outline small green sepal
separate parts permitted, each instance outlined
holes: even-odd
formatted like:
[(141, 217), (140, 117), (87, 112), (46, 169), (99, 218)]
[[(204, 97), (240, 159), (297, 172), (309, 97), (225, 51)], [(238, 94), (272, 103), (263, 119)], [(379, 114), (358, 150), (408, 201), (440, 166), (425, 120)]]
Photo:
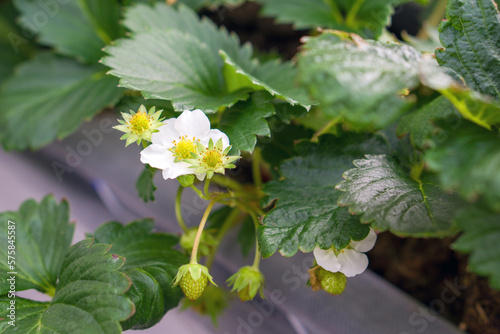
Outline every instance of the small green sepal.
[(210, 275), (207, 267), (196, 263), (190, 263), (180, 267), (176, 276), (173, 283), (174, 286), (179, 285), (181, 288), (184, 294), (189, 300), (194, 301), (198, 299), (203, 293), (209, 281), (216, 286), (211, 275)]
[(151, 142), (151, 137), (153, 133), (158, 132), (158, 128), (164, 124), (160, 118), (162, 110), (156, 111), (154, 106), (148, 112), (145, 106), (141, 105), (137, 113), (131, 110), (130, 113), (121, 113), (124, 120), (117, 120), (121, 124), (113, 127), (115, 129), (126, 133), (119, 139), (126, 140), (126, 147), (132, 143), (136, 141), (139, 146), (142, 140), (149, 142)]
[(186, 175), (182, 175), (177, 177), (177, 179), (182, 187), (188, 187), (194, 184), (194, 182), (195, 178), (193, 174), (190, 174)]
[(232, 292), (236, 291), (242, 301), (248, 301), (253, 299), (259, 291), (261, 298), (264, 298), (263, 290), (265, 282), (264, 277), (260, 270), (254, 267), (250, 266), (243, 267), (237, 272), (228, 279), (227, 282), (229, 286), (233, 285)]

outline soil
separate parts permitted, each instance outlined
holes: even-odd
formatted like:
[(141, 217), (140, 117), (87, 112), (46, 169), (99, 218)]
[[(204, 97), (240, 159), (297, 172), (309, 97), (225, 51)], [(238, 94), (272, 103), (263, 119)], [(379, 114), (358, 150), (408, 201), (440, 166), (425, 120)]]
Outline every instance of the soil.
[[(388, 233), (381, 233), (374, 249), (369, 253), (371, 269), (429, 307), (437, 313), (455, 323), (459, 328), (472, 334), (500, 334), (500, 292), (491, 289), (486, 279), (467, 272), (467, 257), (456, 253), (449, 248), (454, 239), (424, 239), (400, 238)], [(301, 45), (300, 38), (312, 32), (306, 31), (294, 31), (290, 25), (276, 25), (272, 19), (258, 16), (260, 8), (256, 3), (246, 3), (238, 8), (222, 8), (212, 11), (205, 11), (201, 14), (207, 16), (217, 23), (238, 34), (242, 42), (250, 42), (259, 52), (276, 52), (291, 60)], [(397, 7), (389, 30), (400, 38), (402, 30), (414, 35), (418, 30), (418, 18), (421, 8), (414, 4)]]
[(500, 334), (500, 292), (491, 289), (486, 279), (468, 272), (466, 266), (468, 258), (449, 249), (453, 239), (425, 239), (399, 238), (385, 231), (379, 235), (376, 245), (373, 250), (368, 253), (370, 260), (370, 268), (374, 271), (428, 306), (437, 313), (455, 323), (460, 329), (473, 334)]

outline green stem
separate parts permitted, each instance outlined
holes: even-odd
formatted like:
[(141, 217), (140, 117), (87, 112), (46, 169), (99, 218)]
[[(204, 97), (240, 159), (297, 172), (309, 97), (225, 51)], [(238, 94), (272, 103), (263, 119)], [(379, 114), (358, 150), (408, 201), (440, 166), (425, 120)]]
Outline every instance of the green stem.
[(250, 217), (251, 216), (255, 226), (256, 231), (255, 235), (256, 243), (256, 248), (255, 252), (254, 261), (252, 265), (252, 267), (258, 270), (259, 269), (260, 261), (262, 257), (261, 250), (260, 252), (259, 245), (257, 235), (257, 230), (260, 225), (260, 224), (256, 215), (254, 214), (256, 213), (250, 213)]
[(175, 206), (175, 212), (178, 223), (181, 228), (186, 233), (188, 229), (186, 225), (182, 216), (181, 205), (181, 199), (184, 188), (185, 187), (179, 186), (176, 197)]
[(413, 166), (412, 167), (410, 173), (410, 178), (411, 178), (417, 182), (421, 183), (420, 177), (422, 173), (424, 166), (424, 165), (423, 161)]
[(190, 185), (190, 188), (197, 194), (198, 194), (199, 197), (203, 199), (207, 200), (211, 199), (209, 197), (204, 195), (201, 190), (199, 190), (196, 186), (192, 185)]
[(210, 180), (212, 179), (206, 178), (205, 181), (204, 188), (204, 192), (205, 196), (209, 197), (209, 190)]
[(55, 287), (51, 286), (48, 286), (50, 287), (46, 289), (45, 292), (45, 293), (51, 297), (54, 297), (56, 291)]
[(322, 127), (316, 131), (316, 132), (311, 139), (311, 141), (316, 142), (318, 141), (319, 136), (327, 132), (340, 121), (340, 117), (338, 117), (333, 119), (327, 123)]
[(344, 20), (343, 16), (341, 12), (335, 2), (335, 0), (323, 0), (324, 3), (331, 8), (331, 13), (336, 21), (338, 22), (336, 23), (342, 24)]
[(220, 186), (228, 188), (234, 190), (242, 190), (243, 186), (238, 182), (226, 176), (223, 176), (219, 174), (214, 174), (211, 180)]
[[(428, 27), (437, 27), (445, 16), (448, 0), (439, 0), (435, 5), (431, 13), (428, 18), (425, 22)], [(422, 27), (417, 34), (418, 39), (419, 38), (424, 38), (428, 37), (427, 34), (427, 30), (423, 27)]]
[(201, 240), (202, 234), (209, 215), (213, 207), (217, 201), (217, 197), (214, 197), (210, 202), (205, 211), (200, 222), (195, 239), (191, 255), (190, 262), (192, 264), (197, 264), (197, 255), (199, 244)]
[(207, 268), (210, 268), (213, 263), (214, 259), (219, 247), (222, 240), (231, 226), (235, 223), (239, 216), (240, 212), (239, 208), (234, 208), (229, 214), (225, 220), (223, 224), (219, 230), (216, 239), (216, 243), (212, 252), (207, 260), (206, 264), (205, 264)]
[(88, 5), (87, 1), (79, 0), (78, 2), (87, 19), (89, 20), (96, 33), (101, 40), (105, 44), (107, 45), (111, 43), (113, 39), (112, 39), (97, 21), (94, 15), (90, 9)]
[(256, 147), (253, 154), (252, 167), (252, 172), (254, 184), (256, 188), (260, 189), (260, 188), (262, 184), (261, 165), (262, 157), (261, 153), (260, 148)]
[(345, 21), (345, 25), (349, 27), (353, 28), (355, 27), (354, 25), (356, 16), (358, 13), (365, 0), (356, 0), (347, 14), (346, 20)]

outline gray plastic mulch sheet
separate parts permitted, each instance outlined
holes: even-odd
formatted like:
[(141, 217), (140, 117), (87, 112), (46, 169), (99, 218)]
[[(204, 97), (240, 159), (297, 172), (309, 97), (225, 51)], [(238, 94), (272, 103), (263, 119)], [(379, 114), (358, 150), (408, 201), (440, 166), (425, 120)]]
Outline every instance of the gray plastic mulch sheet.
[[(308, 278), (307, 269), (312, 265), (313, 255), (300, 253), (289, 259), (276, 254), (260, 263), (266, 279), (265, 299), (242, 303), (235, 299), (219, 320), (219, 326), (215, 329), (207, 317), (200, 316), (193, 311), (181, 311), (177, 309), (170, 311), (158, 325), (140, 332), (143, 333), (207, 333), (240, 334), (267, 333), (280, 334), (443, 334), (462, 333), (451, 324), (394, 286), (369, 271), (348, 280), (346, 290), (342, 295), (333, 297), (323, 292), (313, 292), (306, 284)], [(85, 125), (67, 139), (53, 144), (37, 153), (8, 153), (0, 150), (0, 211), (17, 210), (21, 203), (28, 198), (39, 200), (50, 192), (59, 199), (65, 197), (70, 201), (71, 217), (77, 224), (74, 243), (84, 237), (86, 232), (91, 232), (103, 222), (114, 220), (128, 222), (141, 217), (154, 217), (160, 229), (173, 233), (181, 232), (175, 221), (174, 201), (178, 181), (164, 181), (158, 173), (156, 180), (156, 202), (145, 204), (138, 198), (135, 188), (137, 178), (144, 167), (139, 160), (140, 148), (135, 144), (125, 148), (119, 132), (109, 128), (116, 123), (116, 115), (106, 114)], [(221, 247), (211, 272), (221, 287), (224, 281), (241, 266), (250, 264), (252, 258), (242, 259), (235, 238), (228, 238)], [(197, 224), (206, 204), (188, 191), (183, 195), (183, 213), (189, 225)], [(449, 301), (449, 298), (435, 303)]]

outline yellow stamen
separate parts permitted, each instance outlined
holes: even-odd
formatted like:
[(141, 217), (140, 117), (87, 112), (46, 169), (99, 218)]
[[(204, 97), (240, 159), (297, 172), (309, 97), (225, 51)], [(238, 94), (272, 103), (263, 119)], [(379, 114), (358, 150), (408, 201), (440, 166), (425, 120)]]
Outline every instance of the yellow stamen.
[(176, 157), (176, 158), (180, 160), (187, 159), (191, 158), (191, 153), (195, 153), (196, 151), (195, 139), (193, 136), (193, 140), (191, 140), (187, 139), (187, 136), (182, 136), (178, 142), (177, 143), (174, 139), (173, 143), (176, 147), (172, 150)]
[(144, 112), (139, 112), (135, 114), (134, 114), (130, 120), (129, 122), (131, 130), (132, 133), (140, 135), (141, 134), (149, 129), (151, 125), (153, 120), (151, 116), (148, 115)]
[(219, 151), (221, 150), (214, 149), (210, 149), (212, 150), (207, 150), (203, 155), (202, 160), (203, 162), (207, 167), (215, 169), (223, 164), (223, 158), (222, 160), (223, 154)]

